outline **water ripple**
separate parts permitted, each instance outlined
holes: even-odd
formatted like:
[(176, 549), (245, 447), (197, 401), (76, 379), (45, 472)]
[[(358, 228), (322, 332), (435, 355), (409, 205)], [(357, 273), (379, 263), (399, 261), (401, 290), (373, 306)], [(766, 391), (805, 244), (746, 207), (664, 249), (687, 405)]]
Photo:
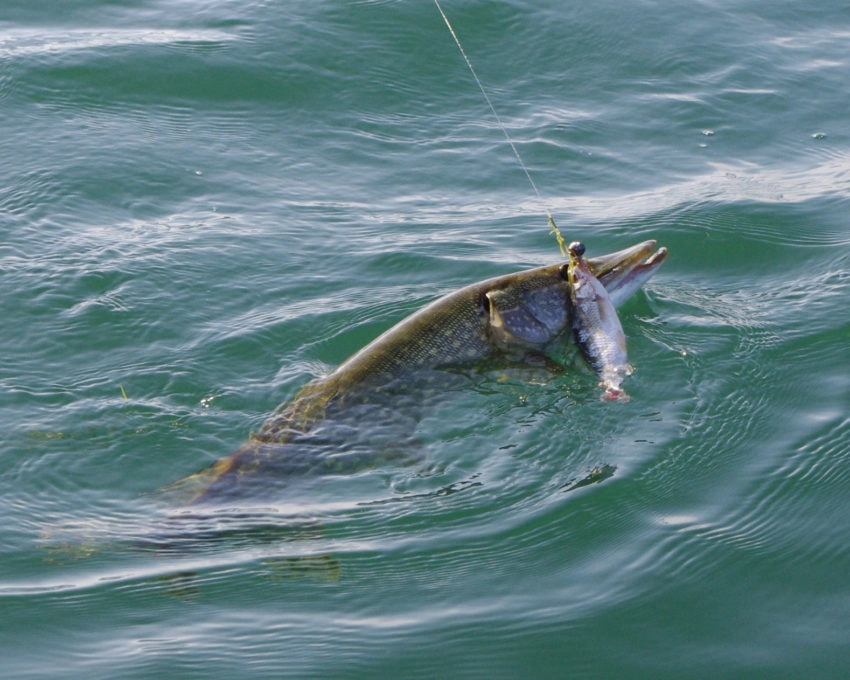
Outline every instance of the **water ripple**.
[(137, 28), (131, 29), (111, 27), (101, 28), (67, 28), (52, 32), (42, 27), (32, 29), (20, 28), (8, 28), (0, 34), (0, 59), (14, 59), (31, 56), (67, 58), (69, 53), (130, 45), (172, 45), (190, 48), (221, 49), (234, 38), (232, 34), (213, 29), (180, 30), (155, 28), (141, 29)]

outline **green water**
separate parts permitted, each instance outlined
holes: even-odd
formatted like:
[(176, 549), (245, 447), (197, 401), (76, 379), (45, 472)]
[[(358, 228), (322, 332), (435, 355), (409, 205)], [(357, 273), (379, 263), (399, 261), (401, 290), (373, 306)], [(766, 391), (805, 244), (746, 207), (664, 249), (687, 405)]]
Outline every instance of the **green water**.
[[(432, 3), (426, 2), (28, 2), (0, 7), (0, 517), (0, 643), (4, 678), (66, 678), (844, 678), (850, 664), (848, 519), (850, 515), (850, 314), (850, 153), (847, 37), (850, 13), (839, 3), (452, 2), (443, 4), (544, 198), (536, 199)], [(582, 239), (593, 256), (654, 237), (671, 251), (661, 272), (620, 311), (636, 373), (627, 380), (628, 404), (602, 403), (592, 375), (578, 366), (544, 386), (516, 378), (459, 391), (425, 413), (416, 431), (419, 461), (312, 481), (262, 506), (193, 515), (155, 507), (145, 494), (231, 452), (307, 380), (329, 370), (413, 309), (466, 283), (558, 259), (544, 216), (548, 207), (568, 239)], [(616, 468), (610, 479), (566, 492), (600, 465)]]

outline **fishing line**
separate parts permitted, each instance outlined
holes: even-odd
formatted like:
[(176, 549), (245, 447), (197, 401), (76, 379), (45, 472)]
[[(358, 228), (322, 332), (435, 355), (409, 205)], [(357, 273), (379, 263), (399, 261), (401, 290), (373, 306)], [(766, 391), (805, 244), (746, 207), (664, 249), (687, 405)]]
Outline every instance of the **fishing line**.
[(462, 45), (454, 29), (440, 4), (439, 0), (434, 0), (436, 6), (453, 38), (471, 73), (486, 101), (490, 110), (504, 135), (532, 188), (548, 217), (548, 224), (556, 238), (562, 256), (566, 256), (566, 248), (565, 241), (554, 221), (553, 216), (546, 206), (545, 202), (519, 152), (497, 112)]

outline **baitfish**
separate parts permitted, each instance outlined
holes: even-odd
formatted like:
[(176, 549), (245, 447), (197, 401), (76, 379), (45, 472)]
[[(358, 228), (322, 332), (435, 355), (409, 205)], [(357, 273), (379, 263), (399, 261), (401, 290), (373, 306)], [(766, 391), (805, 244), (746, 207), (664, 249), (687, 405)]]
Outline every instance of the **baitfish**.
[(412, 432), (418, 409), (427, 392), (440, 393), (450, 381), (464, 378), (457, 370), (490, 361), (525, 364), (555, 361), (552, 356), (572, 340), (574, 327), (587, 324), (585, 302), (579, 293), (586, 287), (585, 276), (606, 292), (600, 307), (611, 311), (642, 286), (668, 257), (665, 247), (655, 251), (655, 241), (648, 241), (605, 256), (583, 259), (576, 249), (569, 261), (502, 276), (472, 284), (436, 300), (389, 329), (327, 375), (308, 382), (289, 403), (281, 405), (251, 437), (234, 452), (198, 472), (162, 488), (161, 497), (187, 504), (220, 501), (265, 492), (270, 480), (292, 474), (335, 473), (358, 469), (364, 452), (405, 449), (406, 430)]
[(605, 287), (593, 273), (584, 258), (585, 246), (579, 242), (573, 242), (568, 247), (569, 259), (568, 270), (572, 307), (572, 326), (576, 342), (586, 359), (596, 371), (605, 390), (602, 398), (627, 402), (629, 397), (621, 388), (622, 380), (634, 371), (628, 361), (625, 334), (610, 295)]

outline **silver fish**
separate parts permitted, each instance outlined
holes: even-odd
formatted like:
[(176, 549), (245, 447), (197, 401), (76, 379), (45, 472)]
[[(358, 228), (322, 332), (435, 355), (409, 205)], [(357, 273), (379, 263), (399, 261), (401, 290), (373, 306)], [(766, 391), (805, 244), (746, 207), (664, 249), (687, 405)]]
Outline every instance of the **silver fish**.
[(568, 275), (573, 306), (572, 327), (576, 343), (597, 374), (604, 389), (603, 398), (625, 402), (630, 399), (621, 387), (624, 378), (632, 373), (633, 369), (628, 360), (625, 335), (610, 294), (591, 270), (584, 258), (585, 246), (579, 242), (573, 242), (568, 247), (569, 256)]

